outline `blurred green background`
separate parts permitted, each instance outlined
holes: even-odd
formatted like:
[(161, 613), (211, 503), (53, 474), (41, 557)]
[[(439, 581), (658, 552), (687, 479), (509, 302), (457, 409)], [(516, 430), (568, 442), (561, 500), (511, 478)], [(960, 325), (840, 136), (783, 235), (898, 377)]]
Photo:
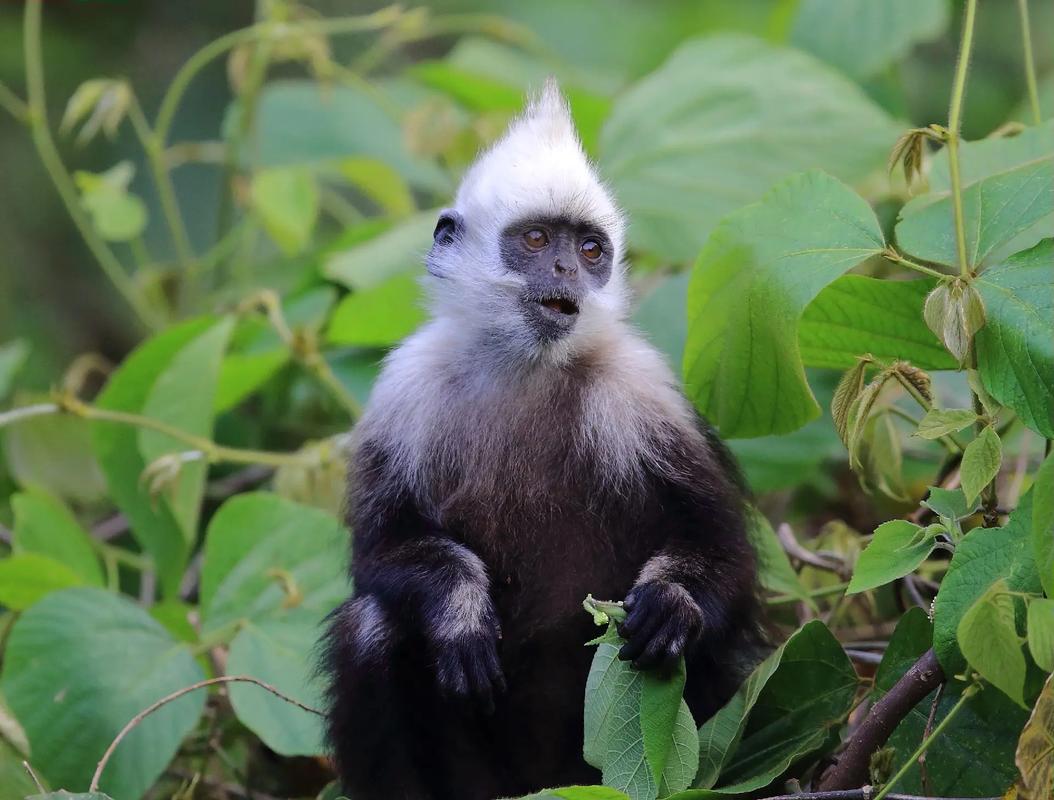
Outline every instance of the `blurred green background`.
[[(0, 242), (0, 342), (23, 336), (32, 344), (32, 355), (21, 383), (47, 389), (74, 355), (95, 350), (116, 363), (139, 338), (125, 308), (103, 277), (71, 224), (22, 127), (6, 116), (0, 118)], [(710, 31), (741, 30), (779, 43), (808, 36), (794, 27), (797, 4), (794, 0), (608, 0), (602, 3), (583, 0), (493, 1), (425, 3), (435, 13), (487, 12), (521, 23), (554, 58), (550, 68), (601, 97), (613, 95), (663, 62), (681, 41)], [(150, 118), (168, 81), (188, 56), (218, 35), (247, 24), (263, 11), (247, 0), (168, 2), (161, 0), (82, 0), (46, 3), (43, 38), (50, 117), (56, 125), (69, 96), (84, 79), (97, 76), (128, 76)], [(1017, 13), (1013, 0), (981, 2), (964, 125), (966, 139), (984, 136), (1009, 118), (1020, 118), (1023, 87)], [(954, 18), (928, 40), (911, 47), (905, 56), (860, 80), (864, 90), (894, 115), (918, 125), (946, 119), (958, 24)], [(212, 64), (191, 86), (173, 129), (173, 141), (218, 140), (232, 95), (222, 59)], [(138, 167), (131, 188), (145, 199), (152, 220), (159, 217), (153, 186), (130, 127), (125, 124), (112, 142), (101, 136), (81, 147), (69, 135), (58, 140), (69, 167), (98, 172), (126, 158)], [(175, 170), (175, 182), (193, 242), (201, 249), (215, 236), (221, 189), (221, 166), (205, 164)], [(384, 93), (387, 81), (399, 81), (401, 94), (408, 95), (405, 67), (419, 61), (444, 58), (464, 37), (451, 33), (399, 46), (369, 76)], [(15, 88), (23, 86), (21, 2), (5, 2), (0, 10), (0, 80)], [(1032, 3), (1039, 75), (1054, 67), (1049, 43), (1054, 35), (1054, 3)], [(335, 60), (348, 65), (376, 41), (370, 35), (333, 38)], [(306, 5), (323, 16), (354, 14), (382, 7), (381, 3), (316, 0)], [(145, 241), (156, 260), (169, 258), (171, 244), (162, 225), (151, 225)], [(274, 66), (272, 77), (303, 75), (299, 64)], [(273, 258), (275, 251), (261, 240), (253, 263)], [(530, 76), (490, 74), (502, 83)], [(961, 4), (948, 0), (949, 16), (955, 17)], [(1048, 98), (1051, 81), (1040, 81)]]

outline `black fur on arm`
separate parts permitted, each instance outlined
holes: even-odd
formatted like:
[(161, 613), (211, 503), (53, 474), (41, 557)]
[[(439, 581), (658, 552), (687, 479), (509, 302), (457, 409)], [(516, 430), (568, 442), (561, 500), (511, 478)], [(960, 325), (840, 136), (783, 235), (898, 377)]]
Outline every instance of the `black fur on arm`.
[(452, 539), (441, 527), (423, 515), (400, 480), (387, 469), (387, 461), (380, 451), (365, 444), (359, 451), (351, 518), (354, 535), (352, 570), (356, 597), (372, 597), (397, 624), (424, 637), (434, 661), (440, 690), (451, 697), (476, 699), (485, 709), (493, 706), (493, 691), (503, 689), (504, 681), (497, 653), (500, 628), (489, 592), (489, 582), (483, 562), (466, 546)]
[(757, 609), (755, 553), (747, 537), (744, 486), (733, 458), (713, 433), (704, 427), (702, 439), (676, 439), (665, 455), (671, 468), (655, 476), (668, 535), (665, 545), (647, 561), (625, 601), (627, 616), (619, 631), (627, 641), (620, 652), (620, 658), (632, 661), (637, 668), (670, 668), (679, 657), (700, 648), (732, 648), (757, 635)]

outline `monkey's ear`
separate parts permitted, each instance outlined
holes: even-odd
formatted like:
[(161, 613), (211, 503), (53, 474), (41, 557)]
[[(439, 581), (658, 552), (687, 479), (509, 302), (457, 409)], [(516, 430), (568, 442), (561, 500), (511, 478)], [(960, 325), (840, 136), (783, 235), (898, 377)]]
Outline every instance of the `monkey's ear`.
[(453, 241), (461, 235), (464, 222), (463, 216), (454, 209), (445, 209), (440, 212), (438, 221), (433, 234), (435, 244), (440, 245), (444, 245)]

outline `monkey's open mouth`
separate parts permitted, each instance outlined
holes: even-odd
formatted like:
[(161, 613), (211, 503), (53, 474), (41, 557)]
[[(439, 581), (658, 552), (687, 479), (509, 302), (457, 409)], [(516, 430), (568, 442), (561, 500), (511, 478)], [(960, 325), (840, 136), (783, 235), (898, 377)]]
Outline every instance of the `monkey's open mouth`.
[(579, 307), (573, 300), (563, 297), (550, 297), (538, 301), (540, 305), (555, 312), (568, 316), (578, 315), (579, 311)]

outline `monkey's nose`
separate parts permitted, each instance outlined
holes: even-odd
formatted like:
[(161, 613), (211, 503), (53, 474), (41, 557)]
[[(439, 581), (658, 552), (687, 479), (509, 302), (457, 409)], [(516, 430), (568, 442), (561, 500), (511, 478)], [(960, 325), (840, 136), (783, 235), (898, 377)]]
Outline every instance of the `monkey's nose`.
[(573, 265), (565, 266), (558, 258), (554, 262), (554, 274), (560, 275), (563, 274), (574, 274), (577, 270), (577, 265), (571, 264)]

